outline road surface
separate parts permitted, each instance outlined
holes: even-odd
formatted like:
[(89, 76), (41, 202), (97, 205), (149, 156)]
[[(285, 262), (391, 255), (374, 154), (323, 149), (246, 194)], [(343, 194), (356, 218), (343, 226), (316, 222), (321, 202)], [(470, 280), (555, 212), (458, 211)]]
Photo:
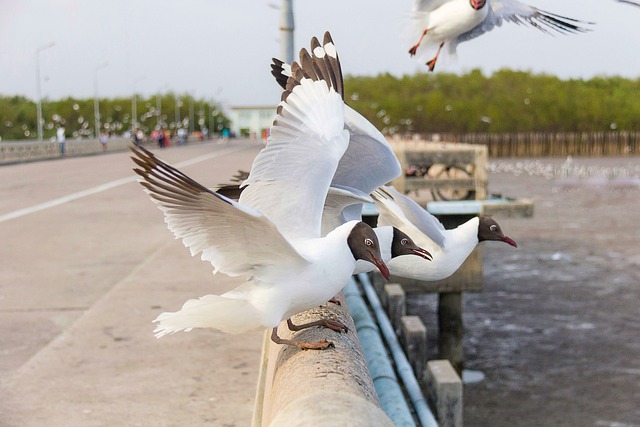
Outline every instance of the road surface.
[[(250, 424), (262, 338), (261, 333), (232, 336), (205, 330), (177, 334), (158, 340), (153, 337), (151, 321), (162, 311), (176, 311), (187, 298), (201, 296), (234, 283), (223, 275), (213, 276), (211, 265), (191, 256), (186, 248), (168, 232), (162, 215), (135, 180), (128, 152), (0, 167), (0, 260), (0, 320), (3, 330), (0, 342), (0, 426), (181, 426), (190, 425), (243, 426)], [(248, 170), (261, 145), (243, 140), (226, 144), (208, 143), (166, 149), (159, 155), (210, 188), (227, 180), (239, 167)]]

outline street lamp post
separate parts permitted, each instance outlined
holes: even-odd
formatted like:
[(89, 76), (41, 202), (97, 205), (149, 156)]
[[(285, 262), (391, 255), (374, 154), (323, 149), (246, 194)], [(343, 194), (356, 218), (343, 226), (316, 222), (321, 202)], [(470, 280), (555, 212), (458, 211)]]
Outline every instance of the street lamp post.
[(189, 132), (190, 134), (194, 132), (195, 128), (194, 117), (194, 96), (190, 94), (189, 99)]
[(156, 95), (156, 103), (157, 123), (157, 128), (160, 129), (162, 128), (161, 124), (162, 122), (161, 103), (161, 94)]
[(156, 98), (157, 121), (157, 125), (158, 129), (161, 129), (163, 124), (162, 115), (162, 107), (161, 103), (162, 93), (168, 86), (168, 84), (165, 84), (160, 90)]
[(104, 62), (104, 63), (100, 65), (94, 69), (94, 108), (95, 130), (95, 138), (99, 138), (99, 134), (101, 125), (100, 120), (99, 106), (98, 91), (98, 71), (108, 66), (108, 62)]
[(36, 89), (37, 111), (37, 126), (38, 142), (42, 142), (43, 138), (43, 132), (42, 128), (43, 122), (42, 116), (41, 93), (40, 65), (39, 60), (39, 55), (41, 51), (45, 50), (54, 46), (56, 42), (51, 42), (47, 44), (36, 49), (35, 53), (36, 69)]
[(180, 116), (180, 112), (181, 102), (177, 94), (175, 96), (175, 130), (177, 131), (180, 126), (181, 117)]
[(213, 109), (214, 105), (213, 101), (210, 101), (209, 104), (209, 116), (208, 114), (209, 122), (208, 128), (209, 130), (209, 135), (211, 135), (214, 133), (213, 120)]
[(145, 79), (146, 77), (147, 76), (142, 76), (133, 81), (133, 86), (132, 109), (132, 127), (131, 131), (133, 135), (137, 130), (137, 100), (136, 87), (137, 83)]

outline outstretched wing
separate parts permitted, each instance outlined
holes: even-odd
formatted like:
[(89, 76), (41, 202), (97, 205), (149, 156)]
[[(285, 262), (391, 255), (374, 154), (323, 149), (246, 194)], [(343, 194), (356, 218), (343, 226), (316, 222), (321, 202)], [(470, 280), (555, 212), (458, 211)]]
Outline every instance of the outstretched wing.
[(414, 231), (417, 230), (441, 248), (444, 248), (445, 240), (443, 233), (445, 229), (438, 219), (425, 210), (410, 198), (400, 193), (392, 187), (382, 187), (372, 193), (375, 204), (379, 212), (378, 224), (394, 226), (406, 233), (420, 245), (424, 243), (424, 238), (421, 239)]
[(340, 159), (347, 148), (349, 136), (344, 127), (344, 110), (342, 76), (338, 57), (330, 37), (326, 32), (324, 44), (313, 58), (304, 48), (300, 53), (300, 63), (292, 64), (292, 76), (288, 79), (266, 147), (255, 158), (248, 178), (243, 184), (244, 189), (239, 199), (241, 203), (258, 210), (266, 215), (288, 239), (303, 239), (321, 237), (321, 219), (326, 196)]
[(291, 266), (307, 262), (289, 243), (278, 230), (263, 214), (209, 190), (183, 173), (159, 159), (151, 152), (141, 147), (132, 149), (133, 161), (139, 166), (133, 170), (141, 177), (139, 181), (153, 200), (164, 213), (166, 222), (176, 238), (181, 239), (193, 256), (200, 254), (202, 259), (210, 262), (214, 267), (214, 272), (219, 271), (232, 276), (249, 274), (255, 269), (266, 265), (285, 264)]
[(475, 38), (491, 30), (497, 26), (501, 26), (503, 22), (511, 22), (521, 25), (529, 25), (545, 33), (557, 32), (562, 34), (579, 33), (590, 31), (582, 25), (593, 23), (578, 20), (558, 15), (538, 9), (516, 0), (492, 0), (488, 5), (490, 8), (486, 17), (479, 25), (457, 37), (453, 45)]
[[(361, 219), (361, 208), (363, 203), (374, 203), (369, 195), (356, 189), (342, 186), (332, 185), (329, 189), (325, 202), (322, 219), (322, 236), (324, 236), (339, 226), (349, 221)], [(237, 200), (244, 189), (237, 185), (223, 185), (215, 190), (217, 193), (233, 200)]]
[(400, 176), (402, 172), (401, 166), (391, 147), (384, 136), (364, 117), (348, 106), (345, 106), (345, 126), (350, 135), (349, 145), (339, 164), (331, 184), (352, 187), (369, 194), (375, 189), (392, 181)]
[[(402, 172), (400, 164), (386, 138), (364, 117), (347, 105), (345, 105), (344, 125), (349, 132), (349, 144), (339, 163), (331, 183), (334, 188), (347, 187), (358, 192), (369, 194), (377, 188), (397, 178)], [(287, 80), (291, 73), (291, 67), (279, 60), (274, 58), (271, 65), (272, 73), (279, 85), (284, 88)], [(310, 52), (314, 64), (323, 64), (326, 50), (315, 37), (311, 42)], [(317, 73), (329, 76), (330, 66), (318, 67)]]
[(361, 212), (363, 203), (372, 203), (373, 201), (367, 193), (362, 192), (357, 189), (343, 186), (332, 185), (329, 190), (324, 207), (322, 222), (322, 235), (324, 236), (346, 222), (353, 220), (362, 220)]

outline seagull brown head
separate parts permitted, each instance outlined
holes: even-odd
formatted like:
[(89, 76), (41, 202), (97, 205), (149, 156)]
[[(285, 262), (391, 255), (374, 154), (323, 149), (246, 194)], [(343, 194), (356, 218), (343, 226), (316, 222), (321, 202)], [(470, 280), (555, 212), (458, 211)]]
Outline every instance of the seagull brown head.
[(505, 236), (497, 222), (494, 219), (484, 216), (479, 217), (478, 236), (478, 242), (493, 240), (491, 241), (501, 241), (506, 243), (512, 246), (517, 248), (516, 242), (509, 237)]
[(391, 247), (391, 258), (404, 255), (415, 255), (430, 261), (432, 260), (432, 255), (426, 250), (420, 247), (406, 234), (395, 227), (393, 227), (393, 237)]
[(388, 268), (382, 260), (378, 238), (372, 228), (364, 222), (358, 222), (351, 231), (347, 239), (347, 243), (356, 261), (360, 259), (373, 263), (384, 277), (389, 280), (390, 274)]

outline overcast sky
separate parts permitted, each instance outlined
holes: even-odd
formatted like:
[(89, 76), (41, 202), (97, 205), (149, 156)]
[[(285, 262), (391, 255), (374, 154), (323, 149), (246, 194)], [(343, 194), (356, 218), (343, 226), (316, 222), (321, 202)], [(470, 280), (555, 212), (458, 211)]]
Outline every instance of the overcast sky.
[[(106, 61), (109, 65), (98, 72), (99, 96), (130, 96), (134, 91), (146, 95), (169, 91), (190, 92), (197, 97), (216, 98), (226, 105), (276, 105), (280, 92), (269, 72), (270, 58), (279, 56), (279, 0), (120, 0), (99, 1), (79, 0), (0, 0), (0, 95), (20, 94), (35, 100), (35, 50), (53, 41), (55, 46), (40, 52), (43, 97), (56, 99), (69, 96), (87, 98), (93, 97), (94, 70)], [(565, 78), (588, 78), (599, 75), (640, 78), (640, 8), (609, 0), (530, 0), (529, 4), (554, 13), (596, 23), (591, 33), (552, 37), (529, 27), (506, 24), (481, 37), (459, 46), (457, 61), (439, 64), (436, 70), (459, 73), (479, 68), (488, 74), (500, 68), (508, 68), (553, 74)], [(370, 75), (387, 72), (400, 76), (425, 71), (425, 67), (409, 57), (404, 34), (413, 0), (294, 0), (296, 50), (308, 46), (311, 36), (330, 30), (338, 49), (345, 74)]]

